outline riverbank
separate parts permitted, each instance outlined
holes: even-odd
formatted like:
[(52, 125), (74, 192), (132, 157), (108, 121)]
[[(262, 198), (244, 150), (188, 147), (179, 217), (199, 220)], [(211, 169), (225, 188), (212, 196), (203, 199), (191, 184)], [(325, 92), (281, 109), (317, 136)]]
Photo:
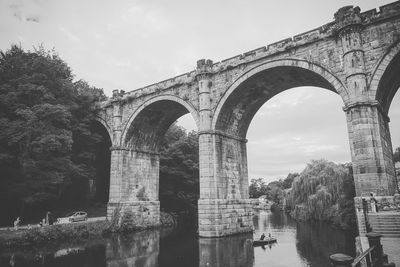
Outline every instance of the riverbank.
[(316, 217), (310, 209), (310, 208), (303, 204), (300, 205), (296, 205), (293, 210), (285, 210), (291, 217), (297, 221), (303, 222), (307, 221), (318, 222), (323, 222), (328, 224), (336, 228), (344, 230), (349, 230), (353, 231), (357, 230), (357, 226), (355, 216), (354, 207), (348, 207), (340, 209), (338, 204), (326, 207), (323, 212)]
[(83, 222), (81, 222), (51, 225), (47, 225), (40, 227), (35, 227), (29, 228), (25, 226), (15, 230), (12, 228), (4, 228), (0, 229), (0, 247), (23, 247), (36, 245), (40, 245), (53, 242), (76, 241), (76, 242), (90, 240), (101, 239), (110, 235), (113, 233), (126, 233), (142, 231), (150, 228), (167, 227), (175, 227), (177, 224), (177, 219), (174, 215), (166, 213), (161, 213), (160, 225), (153, 227), (143, 227), (131, 225), (125, 223), (118, 226), (115, 222), (104, 219), (105, 220), (90, 220)]

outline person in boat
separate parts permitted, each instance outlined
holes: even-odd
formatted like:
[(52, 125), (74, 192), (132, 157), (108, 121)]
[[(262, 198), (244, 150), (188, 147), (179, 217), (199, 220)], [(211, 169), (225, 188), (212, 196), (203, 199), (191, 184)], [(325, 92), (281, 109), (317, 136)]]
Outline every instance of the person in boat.
[(269, 238), (270, 240), (272, 236), (271, 237), (271, 233), (270, 232), (268, 236)]
[(260, 238), (260, 240), (264, 240), (265, 236), (265, 234), (263, 233)]

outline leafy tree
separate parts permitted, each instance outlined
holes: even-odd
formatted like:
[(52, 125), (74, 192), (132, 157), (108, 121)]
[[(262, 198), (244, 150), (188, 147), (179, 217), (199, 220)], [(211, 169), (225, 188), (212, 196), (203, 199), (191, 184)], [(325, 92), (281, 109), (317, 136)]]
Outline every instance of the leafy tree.
[(396, 149), (394, 153), (394, 162), (400, 162), (400, 147), (396, 148)]
[(163, 140), (160, 155), (160, 199), (161, 209), (168, 212), (187, 212), (194, 216), (197, 211), (197, 201), (199, 197), (199, 171), (198, 164), (199, 160), (198, 149), (198, 136), (196, 132), (187, 133), (183, 128), (173, 124), (167, 132)]
[(0, 173), (1, 171), (0, 188), (2, 198), (13, 199), (13, 203), (18, 202), (22, 210), (26, 204), (44, 203), (52, 203), (61, 197), (64, 189), (76, 179), (85, 181), (94, 174), (92, 167), (94, 145), (99, 141), (97, 135), (92, 135), (89, 129), (95, 113), (95, 102), (106, 98), (101, 90), (90, 86), (83, 81), (73, 82), (73, 75), (68, 65), (53, 51), (46, 51), (42, 46), (32, 52), (24, 50), (14, 44), (9, 50), (0, 52), (0, 129)]
[(283, 202), (284, 194), (282, 187), (282, 183), (281, 185), (280, 181), (275, 181), (270, 183), (269, 183), (267, 187), (267, 198), (272, 201), (276, 204), (280, 204)]
[(292, 184), (294, 179), (300, 175), (297, 173), (289, 173), (287, 177), (283, 180), (281, 181), (281, 185), (282, 189), (286, 189), (291, 188)]
[(268, 189), (263, 178), (260, 178), (256, 179), (252, 179), (249, 188), (249, 197), (252, 198), (259, 198), (260, 196), (267, 195)]

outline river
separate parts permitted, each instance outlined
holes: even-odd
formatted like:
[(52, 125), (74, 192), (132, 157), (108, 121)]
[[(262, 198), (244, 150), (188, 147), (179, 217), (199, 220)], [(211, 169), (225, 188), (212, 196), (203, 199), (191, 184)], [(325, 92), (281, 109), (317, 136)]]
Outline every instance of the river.
[[(354, 235), (331, 227), (325, 224), (298, 223), (283, 213), (260, 212), (254, 216), (253, 221), (255, 229), (254, 233), (238, 235), (222, 238), (197, 238), (194, 232), (184, 228), (176, 229), (151, 230), (125, 235), (116, 235), (106, 239), (95, 240), (82, 244), (52, 244), (46, 247), (20, 250), (9, 250), (0, 252), (0, 266), (49, 266), (100, 267), (104, 266), (115, 267), (135, 266), (140, 267), (168, 267), (213, 266), (220, 267), (239, 266), (248, 267), (255, 266), (282, 267), (311, 266), (320, 267), (329, 266), (329, 254), (340, 252), (355, 256)], [(270, 233), (278, 239), (277, 243), (263, 247), (253, 247), (250, 239), (259, 237), (263, 233)]]

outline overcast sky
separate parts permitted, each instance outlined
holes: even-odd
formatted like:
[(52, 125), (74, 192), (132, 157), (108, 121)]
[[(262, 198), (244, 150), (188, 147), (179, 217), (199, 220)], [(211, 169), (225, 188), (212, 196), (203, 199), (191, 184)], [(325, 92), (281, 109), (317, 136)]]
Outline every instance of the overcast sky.
[[(0, 0), (0, 50), (7, 50), (13, 42), (28, 50), (41, 43), (47, 48), (55, 48), (59, 54), (71, 67), (77, 79), (84, 79), (94, 86), (102, 88), (110, 97), (112, 89), (132, 90), (193, 70), (198, 59), (206, 58), (218, 61), (315, 28), (333, 20), (334, 13), (341, 7), (347, 5), (359, 5), (362, 12), (394, 1), (361, 0), (353, 1), (336, 0), (332, 1), (310, 0), (246, 0), (204, 0), (200, 1), (180, 0), (157, 1), (147, 0), (140, 1), (72, 0)], [(346, 124), (340, 97), (331, 92), (318, 88), (295, 88), (275, 96), (263, 106), (252, 121), (248, 134), (249, 178), (263, 177), (269, 179), (285, 177), (289, 172), (300, 172), (311, 159), (325, 158), (337, 162), (350, 162), (350, 155)], [(400, 97), (398, 92), (390, 110), (392, 139), (395, 147), (400, 146)], [(190, 129), (194, 126), (187, 115), (180, 123)]]

